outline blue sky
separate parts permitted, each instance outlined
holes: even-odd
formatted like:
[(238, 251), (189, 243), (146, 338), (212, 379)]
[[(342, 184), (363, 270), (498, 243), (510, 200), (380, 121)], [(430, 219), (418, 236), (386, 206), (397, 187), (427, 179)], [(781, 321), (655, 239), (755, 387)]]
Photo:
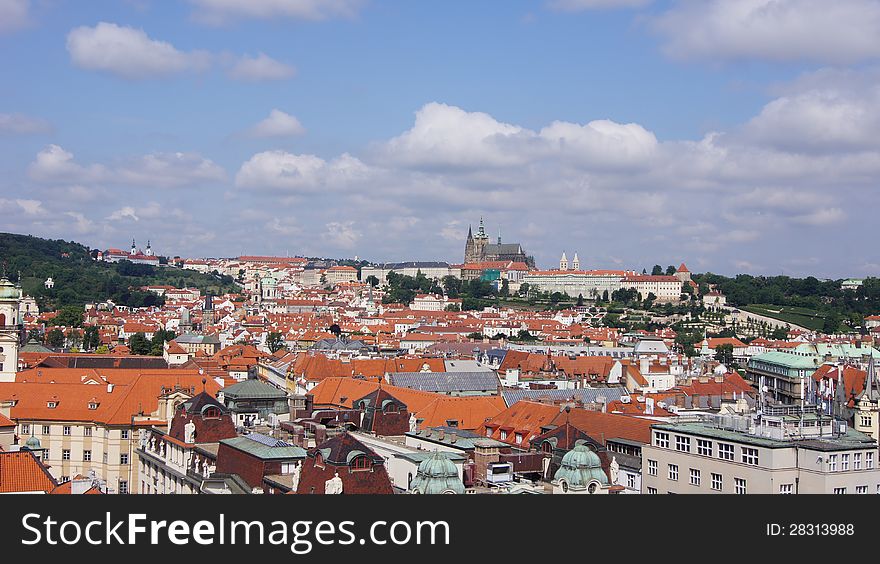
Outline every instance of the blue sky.
[(0, 229), (79, 241), (102, 249), (149, 238), (159, 253), (188, 256), (285, 253), (387, 260), (461, 260), (467, 226), (485, 216), (490, 232), (521, 242), (543, 267), (576, 250), (587, 267), (647, 268), (686, 261), (693, 270), (844, 277), (876, 274), (880, 259), (867, 245), (855, 252), (853, 242), (868, 238), (880, 169), (878, 141), (880, 1), (842, 0), (830, 8), (817, 0), (534, 0), (417, 2), (401, 0), (217, 0), (131, 1), (0, 0), (0, 218)]

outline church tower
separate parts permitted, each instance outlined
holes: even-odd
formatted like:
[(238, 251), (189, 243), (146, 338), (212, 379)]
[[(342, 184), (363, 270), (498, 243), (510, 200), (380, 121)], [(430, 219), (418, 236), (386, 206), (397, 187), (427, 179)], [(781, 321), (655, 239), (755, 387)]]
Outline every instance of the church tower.
[(560, 260), (559, 267), (560, 271), (565, 271), (569, 270), (569, 264), (567, 256), (565, 252), (564, 251)]
[(19, 309), (22, 293), (19, 287), (3, 276), (0, 280), (0, 382), (14, 382), (18, 367), (18, 355), (20, 343)]
[(868, 435), (876, 440), (880, 434), (880, 383), (876, 380), (875, 371), (875, 360), (872, 354), (868, 361), (866, 379), (863, 391), (856, 402), (856, 410), (854, 416), (854, 426), (856, 430)]
[(145, 256), (153, 256), (153, 252), (151, 246), (150, 240), (148, 240), (145, 252)]
[(575, 271), (579, 271), (580, 269), (580, 263), (578, 255), (578, 253), (576, 252), (572, 261), (571, 268)]

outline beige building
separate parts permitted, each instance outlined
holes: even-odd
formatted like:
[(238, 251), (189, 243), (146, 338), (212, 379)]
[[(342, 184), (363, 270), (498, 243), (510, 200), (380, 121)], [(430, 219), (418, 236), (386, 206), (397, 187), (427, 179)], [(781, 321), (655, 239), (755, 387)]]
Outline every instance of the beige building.
[(672, 423), (657, 424), (652, 427), (652, 443), (642, 448), (642, 493), (803, 494), (857, 494), (880, 493), (880, 470), (877, 465), (878, 446), (875, 440), (825, 416), (820, 420), (814, 412), (801, 414), (798, 406), (782, 408), (769, 408), (763, 417), (719, 416), (708, 418), (684, 418)]
[(349, 266), (335, 266), (324, 270), (324, 276), (327, 283), (334, 284), (356, 282), (358, 281), (358, 272), (356, 268)]

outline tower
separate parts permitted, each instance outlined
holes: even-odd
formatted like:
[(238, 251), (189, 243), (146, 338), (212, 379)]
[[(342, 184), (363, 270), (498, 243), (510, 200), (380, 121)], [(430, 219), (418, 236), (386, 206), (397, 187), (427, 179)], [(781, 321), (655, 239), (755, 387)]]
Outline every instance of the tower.
[(876, 440), (880, 433), (880, 383), (877, 382), (875, 374), (875, 361), (873, 354), (869, 357), (867, 369), (866, 379), (863, 391), (856, 402), (856, 410), (854, 416), (854, 426), (856, 430), (864, 433), (870, 436)]
[(19, 287), (3, 276), (0, 280), (0, 382), (14, 382), (18, 366), (18, 355), (20, 342), (19, 309), (22, 293)]
[(153, 252), (151, 248), (151, 244), (149, 239), (145, 250), (145, 255), (148, 256), (153, 256)]
[(136, 243), (134, 238), (133, 237), (132, 244), (130, 251), (130, 255), (136, 255), (137, 253)]
[(569, 263), (565, 252), (563, 252), (559, 265), (560, 270), (565, 271), (569, 270)]
[(576, 252), (573, 259), (571, 264), (572, 270), (579, 271), (580, 269), (580, 263), (578, 255), (578, 253)]

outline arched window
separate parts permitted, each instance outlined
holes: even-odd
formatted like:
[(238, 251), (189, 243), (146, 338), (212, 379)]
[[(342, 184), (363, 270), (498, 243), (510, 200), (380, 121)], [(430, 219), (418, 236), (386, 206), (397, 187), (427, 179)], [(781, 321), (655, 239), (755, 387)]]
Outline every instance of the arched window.
[(550, 441), (543, 441), (542, 444), (541, 449), (542, 447), (542, 452), (546, 454), (552, 454), (553, 447)]
[(216, 407), (211, 406), (213, 407), (208, 407), (204, 412), (204, 417), (207, 418), (219, 418), (220, 416), (220, 410)]
[(363, 455), (355, 458), (351, 463), (351, 468), (354, 470), (366, 470), (371, 468), (371, 464), (368, 457)]
[(5, 326), (6, 324), (6, 317), (5, 313), (0, 313), (0, 326)]

